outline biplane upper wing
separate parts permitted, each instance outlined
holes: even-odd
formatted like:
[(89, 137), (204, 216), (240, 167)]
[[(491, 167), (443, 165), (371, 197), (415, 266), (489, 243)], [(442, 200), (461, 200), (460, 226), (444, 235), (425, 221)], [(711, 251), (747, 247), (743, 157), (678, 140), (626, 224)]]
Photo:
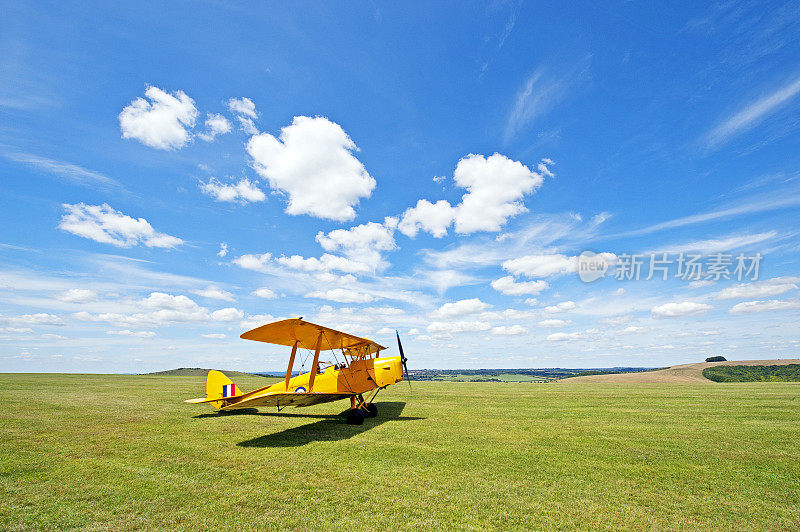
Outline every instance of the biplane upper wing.
[(313, 405), (330, 402), (351, 397), (353, 393), (305, 393), (280, 392), (246, 398), (240, 401), (220, 407), (220, 410), (228, 410), (244, 408), (253, 408), (271, 406), (283, 407), (286, 406), (293, 406), (300, 407)]
[(246, 332), (239, 336), (243, 339), (258, 341), (279, 345), (292, 346), (296, 344), (300, 347), (313, 350), (320, 334), (323, 334), (321, 345), (323, 350), (338, 349), (347, 350), (349, 355), (356, 357), (366, 357), (387, 348), (368, 339), (349, 334), (305, 321), (301, 319), (286, 319), (264, 325)]

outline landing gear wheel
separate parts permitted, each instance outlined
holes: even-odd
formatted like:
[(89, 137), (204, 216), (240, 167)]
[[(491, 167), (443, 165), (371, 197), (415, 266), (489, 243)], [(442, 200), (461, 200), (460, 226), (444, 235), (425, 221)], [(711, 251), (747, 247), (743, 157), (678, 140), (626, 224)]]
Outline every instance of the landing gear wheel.
[(366, 406), (366, 417), (371, 417), (373, 418), (377, 416), (378, 412), (377, 406), (373, 403), (370, 403), (364, 406)]
[(353, 425), (362, 425), (364, 421), (365, 414), (362, 410), (358, 409), (350, 409), (347, 414), (347, 423)]

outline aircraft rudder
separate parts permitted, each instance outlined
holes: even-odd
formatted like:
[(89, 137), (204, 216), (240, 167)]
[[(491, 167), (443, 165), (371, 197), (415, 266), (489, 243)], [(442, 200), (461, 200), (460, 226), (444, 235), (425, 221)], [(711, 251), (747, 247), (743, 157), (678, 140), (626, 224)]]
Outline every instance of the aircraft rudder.
[(214, 370), (210, 370), (207, 376), (206, 385), (206, 399), (220, 399), (220, 401), (216, 401), (209, 403), (215, 408), (219, 409), (223, 403), (221, 399), (238, 395), (244, 393), (225, 374), (220, 371)]

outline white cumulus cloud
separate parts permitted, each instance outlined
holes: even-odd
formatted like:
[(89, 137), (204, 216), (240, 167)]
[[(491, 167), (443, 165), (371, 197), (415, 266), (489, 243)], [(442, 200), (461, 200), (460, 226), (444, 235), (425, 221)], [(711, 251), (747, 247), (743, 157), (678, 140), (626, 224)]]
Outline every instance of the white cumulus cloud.
[(265, 193), (257, 186), (257, 182), (252, 182), (246, 178), (241, 179), (238, 183), (223, 183), (212, 177), (209, 182), (200, 184), (201, 191), (206, 194), (213, 197), (216, 201), (245, 203), (250, 202), (260, 202), (266, 199)]
[(341, 221), (352, 220), (356, 215), (354, 208), (361, 198), (369, 197), (376, 184), (363, 165), (353, 154), (358, 148), (341, 127), (323, 117), (296, 116), (291, 125), (282, 128), (279, 138), (266, 133), (255, 135), (247, 143), (247, 151), (252, 158), (254, 169), (269, 182), (271, 187), (288, 195), (287, 213), (293, 215), (308, 214), (316, 217)]
[(437, 319), (445, 319), (463, 316), (480, 312), (491, 306), (477, 298), (472, 298), (444, 304), (438, 309), (430, 313), (430, 317)]
[(209, 286), (204, 289), (192, 290), (191, 292), (195, 294), (208, 299), (212, 299), (228, 301), (234, 301), (235, 299), (233, 295), (229, 292), (223, 290), (218, 287), (214, 286)]
[(648, 330), (644, 327), (632, 325), (614, 332), (618, 335), (626, 335), (639, 333)]
[(397, 224), (397, 218), (387, 217), (383, 224), (371, 222), (345, 229), (337, 229), (328, 233), (318, 232), (316, 239), (326, 251), (338, 251), (345, 256), (326, 253), (319, 257), (304, 257), (299, 255), (283, 256), (274, 259), (277, 263), (291, 269), (319, 275), (327, 275), (336, 270), (349, 274), (364, 274), (382, 269), (388, 265), (383, 256), (383, 252), (397, 248), (393, 234)]
[(237, 117), (241, 130), (250, 135), (258, 135), (259, 131), (254, 122), (253, 119), (242, 116)]
[(200, 309), (199, 305), (187, 296), (183, 295), (174, 296), (163, 292), (152, 292), (148, 297), (140, 301), (141, 305), (147, 308), (154, 309), (163, 309), (183, 311), (191, 311)]
[(567, 333), (561, 332), (553, 333), (547, 336), (547, 341), (561, 341), (578, 340), (586, 338), (587, 334), (584, 332), (577, 332)]
[(722, 289), (713, 296), (718, 300), (756, 298), (760, 298), (780, 295), (788, 291), (799, 288), (797, 284), (800, 280), (795, 277), (780, 277), (772, 279), (747, 283), (743, 283)]
[(211, 313), (211, 320), (216, 321), (229, 322), (236, 321), (240, 320), (244, 318), (244, 313), (240, 310), (232, 307), (218, 310)]
[(572, 320), (554, 319), (547, 319), (540, 321), (536, 324), (540, 327), (561, 327), (572, 323)]
[(148, 146), (158, 149), (169, 150), (180, 148), (187, 144), (191, 137), (189, 130), (194, 127), (198, 112), (192, 99), (180, 90), (170, 94), (154, 86), (149, 86), (144, 93), (147, 99), (137, 98), (124, 108), (118, 117), (123, 138), (133, 138)]
[(470, 154), (458, 161), (454, 174), (454, 181), (460, 187), (467, 189), (467, 193), (462, 196), (460, 203), (454, 206), (445, 200), (439, 200), (435, 204), (423, 199), (418, 201), (417, 205), (406, 210), (403, 214), (398, 228), (404, 234), (410, 237), (415, 237), (419, 230), (427, 231), (437, 238), (445, 235), (450, 225), (454, 224), (456, 233), (468, 234), (480, 231), (498, 232), (509, 218), (527, 211), (521, 201), (524, 196), (536, 190), (543, 182), (543, 176), (517, 161), (514, 161), (505, 156), (496, 153), (488, 157), (482, 155)]
[(436, 238), (440, 238), (446, 235), (448, 228), (452, 225), (455, 214), (455, 208), (451, 206), (449, 202), (445, 200), (440, 200), (435, 203), (432, 203), (424, 199), (420, 199), (415, 207), (408, 208), (403, 214), (400, 222), (398, 228), (404, 235), (414, 238), (420, 230), (426, 231)]
[(268, 266), (271, 260), (271, 253), (265, 253), (263, 254), (246, 254), (236, 258), (232, 262), (242, 268), (262, 272), (268, 271)]
[(714, 307), (708, 304), (686, 301), (688, 302), (680, 302), (668, 303), (654, 307), (651, 311), (654, 318), (664, 318), (683, 317), (704, 315)]
[(374, 301), (379, 298), (372, 295), (352, 290), (340, 288), (338, 288), (325, 291), (317, 291), (311, 292), (305, 295), (306, 298), (314, 298), (323, 299), (343, 303), (368, 303)]
[(385, 265), (382, 256), (382, 252), (394, 250), (397, 246), (393, 235), (398, 222), (396, 218), (387, 217), (383, 224), (371, 222), (345, 229), (337, 229), (327, 233), (319, 232), (316, 236), (316, 240), (326, 252), (340, 252), (350, 260), (366, 264), (373, 270)]
[(231, 123), (223, 116), (219, 114), (208, 114), (205, 122), (206, 130), (205, 132), (198, 134), (198, 137), (207, 142), (213, 141), (216, 136), (228, 133), (231, 131)]
[(147, 247), (172, 248), (184, 243), (182, 239), (156, 231), (144, 218), (135, 219), (115, 210), (106, 204), (100, 205), (87, 205), (83, 203), (62, 205), (66, 212), (59, 223), (58, 228), (64, 231), (99, 242), (127, 248), (141, 243)]
[(149, 296), (133, 303), (142, 311), (130, 314), (114, 313), (107, 313), (93, 314), (84, 311), (73, 314), (73, 317), (79, 320), (93, 322), (107, 322), (118, 326), (139, 327), (159, 326), (177, 323), (191, 323), (217, 321), (228, 322), (240, 320), (244, 317), (244, 312), (234, 308), (227, 308), (213, 311), (201, 306), (185, 295), (173, 295), (161, 292), (152, 292)]
[(520, 325), (513, 325), (511, 326), (497, 326), (492, 328), (491, 333), (495, 335), (506, 336), (512, 336), (523, 335), (528, 334), (528, 329)]
[(336, 270), (351, 274), (366, 273), (372, 270), (370, 266), (361, 262), (355, 261), (339, 256), (325, 253), (319, 258), (314, 257), (306, 258), (298, 255), (294, 255), (289, 257), (281, 256), (274, 260), (280, 264), (295, 270), (311, 273), (317, 272), (321, 273), (325, 273)]
[(79, 289), (70, 289), (60, 293), (55, 296), (60, 301), (71, 303), (84, 303), (94, 301), (97, 299), (97, 295), (94, 291), (86, 289)]
[(476, 320), (474, 321), (435, 321), (428, 325), (426, 329), (429, 333), (440, 334), (450, 334), (468, 332), (477, 332), (486, 331), (491, 328), (489, 324), (481, 321)]
[(767, 300), (765, 301), (751, 301), (739, 303), (733, 306), (730, 310), (730, 314), (743, 314), (758, 313), (767, 311), (786, 310), (800, 308), (800, 301), (794, 300)]
[[(559, 254), (531, 254), (505, 261), (501, 266), (506, 270), (515, 275), (523, 275), (529, 277), (545, 277), (568, 273), (577, 272), (578, 257)], [(597, 254), (608, 264), (614, 264), (617, 260), (616, 255), (612, 253), (603, 252)]]
[(278, 298), (274, 291), (270, 289), (265, 287), (261, 287), (252, 292), (252, 295), (265, 299), (273, 299)]
[(248, 98), (245, 97), (241, 98), (230, 98), (227, 103), (229, 110), (233, 113), (254, 119), (258, 118), (258, 116), (254, 102)]
[(530, 277), (546, 277), (551, 275), (567, 273), (576, 271), (576, 257), (571, 257), (561, 254), (532, 254), (508, 260), (503, 263), (502, 267), (515, 275), (524, 275)]
[(507, 295), (517, 296), (524, 295), (536, 295), (549, 287), (547, 282), (540, 280), (524, 282), (516, 282), (513, 276), (505, 276), (491, 282), (491, 286), (497, 291)]
[(570, 300), (571, 301), (566, 301), (558, 303), (558, 304), (545, 307), (545, 311), (551, 313), (555, 313), (562, 312), (575, 309), (577, 306), (575, 302)]
[(512, 160), (502, 155), (496, 153), (487, 158), (481, 155), (469, 155), (458, 162), (454, 175), (455, 183), (467, 189), (468, 193), (463, 196), (455, 218), (455, 230), (459, 233), (466, 234), (478, 231), (499, 231), (508, 218), (527, 211), (520, 201), (522, 197), (538, 188), (543, 182), (543, 177), (517, 161)]

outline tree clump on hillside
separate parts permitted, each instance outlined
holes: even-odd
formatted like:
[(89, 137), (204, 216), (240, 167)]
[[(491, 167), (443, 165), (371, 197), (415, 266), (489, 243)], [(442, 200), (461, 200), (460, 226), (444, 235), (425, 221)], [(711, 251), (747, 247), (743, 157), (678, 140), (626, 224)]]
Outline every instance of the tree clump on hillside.
[(726, 358), (722, 356), (712, 356), (705, 359), (705, 362), (722, 362), (726, 361)]
[(800, 364), (787, 364), (785, 365), (771, 365), (767, 366), (763, 365), (749, 366), (717, 366), (705, 368), (702, 373), (708, 379), (717, 382), (796, 382), (800, 381)]

